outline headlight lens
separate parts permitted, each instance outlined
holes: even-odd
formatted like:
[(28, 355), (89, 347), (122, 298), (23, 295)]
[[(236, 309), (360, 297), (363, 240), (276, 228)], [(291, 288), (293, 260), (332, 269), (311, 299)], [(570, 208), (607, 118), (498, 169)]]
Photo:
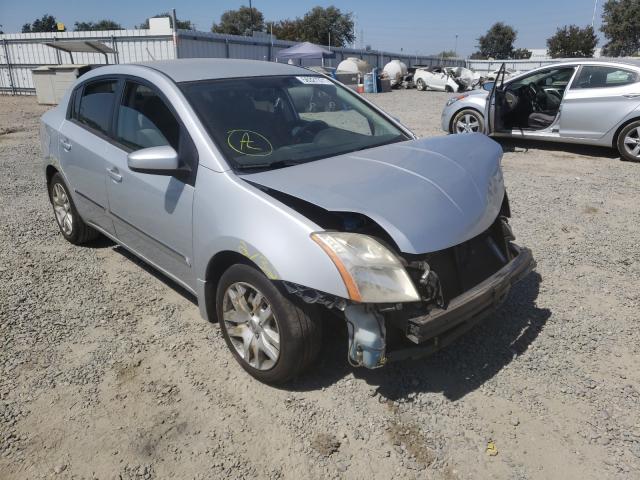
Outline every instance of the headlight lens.
[(456, 101), (461, 100), (467, 97), (469, 95), (460, 95), (452, 97), (447, 101), (446, 106), (449, 106), (456, 102)]
[(336, 266), (346, 286), (350, 299), (358, 302), (373, 303), (390, 303), (420, 301), (420, 297), (408, 274), (396, 256), (372, 237), (360, 234), (344, 232), (317, 232), (311, 234), (311, 238), (322, 247)]

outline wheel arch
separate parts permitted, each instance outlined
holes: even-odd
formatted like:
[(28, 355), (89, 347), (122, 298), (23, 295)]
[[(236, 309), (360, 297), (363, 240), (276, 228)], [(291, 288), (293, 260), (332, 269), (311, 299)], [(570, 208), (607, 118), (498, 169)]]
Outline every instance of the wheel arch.
[(612, 143), (612, 148), (617, 149), (617, 145), (619, 136), (623, 129), (630, 124), (637, 121), (640, 121), (640, 115), (635, 117), (627, 120), (620, 125), (616, 130), (614, 136), (613, 134)]
[(213, 255), (208, 262), (205, 272), (204, 287), (204, 306), (207, 320), (214, 322), (217, 318), (216, 311), (216, 294), (219, 282), (225, 271), (233, 265), (238, 264), (244, 264), (255, 268), (256, 270), (264, 272), (256, 263), (247, 256), (237, 251), (227, 250), (223, 250)]
[(452, 131), (453, 127), (453, 123), (457, 115), (461, 112), (465, 110), (472, 110), (479, 114), (481, 117), (484, 124), (485, 119), (484, 118), (484, 113), (479, 110), (479, 109), (472, 106), (464, 106), (453, 113), (449, 122), (449, 133), (453, 133)]

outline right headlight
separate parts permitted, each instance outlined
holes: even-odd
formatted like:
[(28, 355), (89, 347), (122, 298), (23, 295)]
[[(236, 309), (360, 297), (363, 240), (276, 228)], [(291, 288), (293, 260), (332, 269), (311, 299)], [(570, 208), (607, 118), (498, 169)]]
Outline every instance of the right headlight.
[(320, 245), (334, 263), (342, 278), (351, 300), (366, 303), (393, 303), (419, 301), (420, 296), (404, 267), (395, 255), (372, 237), (361, 234), (345, 232), (316, 232), (311, 234), (311, 238)]

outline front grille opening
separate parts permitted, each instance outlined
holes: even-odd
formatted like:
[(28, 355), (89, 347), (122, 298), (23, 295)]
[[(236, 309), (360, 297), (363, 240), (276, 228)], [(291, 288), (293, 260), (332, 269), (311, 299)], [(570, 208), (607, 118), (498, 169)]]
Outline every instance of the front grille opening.
[(503, 219), (499, 216), (489, 228), (477, 236), (461, 244), (442, 250), (422, 255), (403, 255), (408, 264), (407, 270), (417, 286), (424, 270), (410, 266), (423, 261), (427, 262), (431, 268), (438, 276), (440, 283), (445, 306), (453, 299), (471, 289), (494, 274), (508, 263), (510, 256), (503, 228)]

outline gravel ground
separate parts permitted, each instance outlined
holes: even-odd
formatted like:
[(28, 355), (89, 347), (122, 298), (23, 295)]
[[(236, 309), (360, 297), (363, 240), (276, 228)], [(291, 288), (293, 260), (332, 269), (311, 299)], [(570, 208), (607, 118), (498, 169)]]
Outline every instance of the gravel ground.
[[(4, 479), (51, 478), (147, 479), (154, 478), (423, 478), (449, 480), (475, 478), (516, 479), (581, 479), (640, 478), (640, 337), (638, 325), (640, 294), (640, 196), (640, 165), (620, 162), (611, 150), (557, 145), (505, 143), (504, 167), (518, 242), (533, 249), (539, 268), (520, 283), (500, 311), (448, 348), (424, 360), (391, 364), (377, 371), (355, 370), (347, 366), (345, 332), (328, 317), (332, 332), (317, 367), (306, 377), (281, 390), (257, 383), (242, 371), (227, 351), (217, 325), (200, 320), (195, 300), (105, 239), (85, 248), (70, 246), (58, 233), (43, 185), (38, 138), (38, 117), (46, 110), (30, 98), (0, 98), (0, 476)], [(439, 116), (447, 95), (432, 92), (402, 91), (370, 97), (421, 135), (440, 135)]]

